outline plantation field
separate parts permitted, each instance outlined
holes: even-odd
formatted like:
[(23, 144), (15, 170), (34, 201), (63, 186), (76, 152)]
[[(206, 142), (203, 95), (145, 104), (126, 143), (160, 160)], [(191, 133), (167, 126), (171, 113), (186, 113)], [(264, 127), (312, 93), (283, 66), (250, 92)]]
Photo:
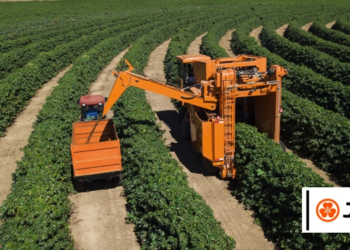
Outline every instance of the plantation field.
[[(85, 1), (79, 0), (6, 2), (0, 2), (0, 249), (346, 249), (350, 248), (350, 234), (301, 234), (301, 187), (350, 186), (350, 75), (350, 4), (346, 1), (301, 0), (287, 1), (265, 0), (261, 1), (201, 0), (126, 1), (118, 0)], [(115, 80), (111, 71), (124, 68), (124, 59), (130, 61), (137, 71), (165, 82), (174, 83), (178, 80), (176, 67), (169, 68), (177, 55), (201, 53), (214, 58), (245, 54), (265, 56), (269, 66), (277, 64), (289, 69), (289, 75), (283, 78), (281, 136), (288, 149), (285, 153), (279, 145), (250, 125), (237, 122), (235, 165), (237, 169), (237, 180), (222, 180), (218, 176), (205, 174), (201, 156), (194, 151), (190, 142), (182, 139), (177, 106), (169, 98), (134, 88), (128, 89), (108, 113), (108, 117), (114, 120), (121, 142), (123, 165), (123, 186), (116, 186), (110, 181), (102, 180), (89, 183), (84, 192), (76, 192), (73, 187), (70, 147), (73, 122), (80, 118), (80, 110), (75, 101), (85, 94), (101, 94), (108, 97)]]

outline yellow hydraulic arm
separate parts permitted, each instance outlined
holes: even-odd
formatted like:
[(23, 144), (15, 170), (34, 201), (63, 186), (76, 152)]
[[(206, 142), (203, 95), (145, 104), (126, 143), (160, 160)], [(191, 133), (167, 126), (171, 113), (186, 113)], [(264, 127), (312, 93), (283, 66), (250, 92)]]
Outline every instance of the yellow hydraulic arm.
[[(147, 77), (141, 76), (133, 73), (130, 71), (134, 70), (133, 66), (126, 60), (125, 60), (130, 69), (122, 72), (114, 72), (114, 74), (117, 78), (114, 85), (112, 90), (104, 107), (103, 116), (105, 116), (109, 110), (119, 98), (127, 88), (133, 86), (142, 89), (146, 90), (166, 96), (190, 104), (207, 109), (212, 110), (216, 109), (217, 102), (213, 101), (205, 101), (201, 95), (189, 92), (185, 92), (183, 89), (170, 86), (165, 83), (154, 80)], [(200, 93), (200, 91), (197, 92)]]

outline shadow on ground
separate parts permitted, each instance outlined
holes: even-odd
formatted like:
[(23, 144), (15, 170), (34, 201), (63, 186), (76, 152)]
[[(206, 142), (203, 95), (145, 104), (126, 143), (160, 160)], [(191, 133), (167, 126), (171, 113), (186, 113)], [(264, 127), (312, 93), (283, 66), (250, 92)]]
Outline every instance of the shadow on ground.
[[(84, 192), (88, 192), (101, 190), (106, 189), (112, 189), (117, 187), (117, 180), (111, 179), (113, 180), (101, 179), (99, 180), (95, 180), (90, 182), (86, 182), (84, 183), (84, 187), (83, 189), (78, 191), (79, 193)], [(76, 187), (75, 189), (77, 190)]]
[(166, 111), (160, 111), (156, 113), (159, 119), (167, 125), (170, 129), (169, 131), (171, 135), (178, 143), (170, 143), (170, 151), (175, 153), (179, 160), (190, 172), (204, 175), (205, 176), (211, 176), (204, 172), (203, 164), (202, 160), (202, 156), (194, 150), (191, 144), (191, 140), (185, 140), (182, 136), (181, 129), (178, 112), (174, 110), (170, 110)]
[[(170, 143), (170, 151), (174, 152), (178, 158), (181, 163), (192, 173), (201, 174), (204, 176), (213, 176), (205, 173), (202, 160), (202, 156), (200, 154), (196, 153), (191, 144), (191, 141), (185, 140), (182, 136), (181, 129), (178, 112), (174, 110), (167, 111), (162, 111), (156, 112), (159, 119), (167, 125), (170, 129), (170, 133), (177, 143)], [(218, 174), (214, 176), (224, 182), (227, 190), (235, 199), (240, 200), (233, 192), (238, 189), (238, 180), (227, 179), (223, 180)], [(273, 236), (266, 233), (267, 229), (263, 222), (261, 225), (263, 229), (264, 237), (266, 237), (268, 241), (276, 242)], [(254, 210), (252, 216), (257, 221), (260, 219)], [(276, 245), (275, 250), (280, 249)], [(243, 205), (246, 210), (247, 208)]]

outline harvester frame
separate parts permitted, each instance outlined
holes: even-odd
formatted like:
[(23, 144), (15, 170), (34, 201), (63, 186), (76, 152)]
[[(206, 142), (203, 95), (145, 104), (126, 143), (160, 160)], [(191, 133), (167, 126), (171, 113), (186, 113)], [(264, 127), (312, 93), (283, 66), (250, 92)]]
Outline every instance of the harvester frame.
[[(288, 73), (283, 67), (276, 65), (267, 70), (265, 57), (246, 55), (240, 55), (235, 58), (219, 58), (213, 61), (210, 57), (203, 55), (184, 55), (176, 57), (182, 69), (186, 68), (183, 64), (190, 64), (193, 69), (193, 78), (190, 84), (185, 75), (180, 73), (181, 87), (174, 87), (154, 79), (133, 73), (134, 67), (126, 60), (129, 70), (113, 73), (117, 78), (103, 110), (103, 117), (127, 88), (132, 86), (176, 99), (186, 104), (190, 120), (190, 131), (193, 148), (199, 153), (203, 155), (203, 159), (211, 162), (211, 168), (219, 169), (222, 178), (235, 177), (236, 170), (234, 166), (235, 140), (235, 123), (238, 117), (242, 118), (244, 122), (253, 122), (260, 132), (264, 132), (279, 144), (280, 140), (280, 120), (282, 109), (281, 105), (282, 77)], [(188, 83), (187, 87), (183, 88), (183, 82)]]

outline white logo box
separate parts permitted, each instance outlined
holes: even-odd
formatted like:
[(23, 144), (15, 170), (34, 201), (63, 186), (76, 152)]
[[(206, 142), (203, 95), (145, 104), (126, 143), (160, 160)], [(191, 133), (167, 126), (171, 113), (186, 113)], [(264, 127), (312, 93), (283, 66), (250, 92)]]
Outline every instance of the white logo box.
[(350, 233), (350, 188), (340, 187), (318, 187), (320, 188), (314, 187), (310, 188), (302, 188), (302, 233)]

